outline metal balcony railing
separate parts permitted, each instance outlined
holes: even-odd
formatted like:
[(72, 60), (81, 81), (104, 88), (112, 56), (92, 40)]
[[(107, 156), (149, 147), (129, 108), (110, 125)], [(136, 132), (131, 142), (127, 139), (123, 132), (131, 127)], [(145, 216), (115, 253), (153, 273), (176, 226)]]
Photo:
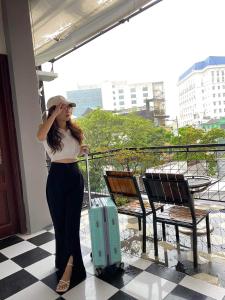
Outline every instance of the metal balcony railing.
[[(190, 145), (138, 148), (116, 149), (104, 152), (92, 153), (89, 156), (90, 175), (91, 197), (108, 196), (108, 191), (103, 176), (106, 170), (129, 170), (134, 172), (138, 178), (139, 186), (142, 192), (145, 193), (144, 187), (142, 181), (142, 177), (146, 171), (152, 172), (175, 173), (180, 173), (186, 175), (210, 176), (213, 184), (205, 191), (194, 195), (196, 201), (211, 211), (210, 216), (210, 224), (213, 229), (212, 236), (212, 252), (223, 253), (220, 255), (225, 255), (225, 166), (225, 149), (224, 144), (209, 144), (207, 145)], [(126, 230), (121, 232), (124, 248), (130, 241), (134, 241), (134, 237), (137, 233), (132, 229)], [(84, 159), (80, 159), (79, 164), (84, 176), (86, 189), (84, 203), (84, 207), (88, 207), (86, 163)], [(175, 231), (172, 225), (167, 228), (167, 241), (172, 244), (176, 245)], [(198, 246), (199, 251), (203, 253), (207, 252), (206, 238), (203, 234), (199, 239)], [(190, 249), (191, 245), (191, 239), (187, 236), (181, 234), (181, 243), (186, 249)], [(149, 231), (148, 237), (150, 240), (153, 236), (152, 228), (152, 216), (148, 217)], [(130, 251), (135, 252), (140, 251), (141, 247), (136, 247), (132, 246)]]
[[(144, 187), (142, 181), (142, 177), (146, 171), (152, 172), (175, 173), (180, 173), (185, 175), (208, 176), (212, 179), (212, 185), (205, 191), (194, 195), (196, 201), (211, 211), (210, 216), (210, 223), (213, 228), (212, 237), (212, 252), (222, 253), (225, 258), (225, 149), (224, 144), (208, 144), (206, 145), (192, 145), (170, 146), (139, 148), (115, 149), (109, 151), (94, 153), (90, 153), (89, 160), (91, 196), (92, 198), (108, 196), (108, 191), (103, 176), (106, 170), (124, 170), (133, 171), (137, 177), (140, 189), (143, 194), (145, 193)], [(79, 161), (79, 166), (83, 174), (85, 181), (85, 188), (84, 209), (88, 207), (87, 173), (86, 160), (82, 157)], [(137, 232), (133, 229), (126, 230), (121, 232), (124, 247), (135, 239), (134, 236)], [(175, 232), (172, 225), (167, 230), (167, 241), (175, 245), (176, 241)], [(203, 234), (198, 245), (199, 250), (205, 253), (207, 248), (205, 236)], [(190, 238), (184, 235), (181, 238), (181, 244), (188, 249), (191, 249)], [(149, 230), (147, 237), (151, 239), (153, 235), (151, 227), (152, 220), (150, 215), (148, 222)], [(141, 247), (134, 247), (133, 243), (130, 251), (136, 252), (140, 251)]]
[[(92, 197), (100, 195), (107, 195), (108, 193), (103, 176), (106, 170), (129, 170), (135, 173), (139, 180), (140, 189), (145, 193), (141, 178), (146, 171), (152, 172), (175, 173), (180, 173), (186, 175), (199, 175), (210, 176), (215, 184), (213, 184), (204, 192), (195, 195), (196, 198), (203, 200), (219, 202), (225, 202), (225, 144), (211, 144), (209, 145), (191, 145), (138, 148), (116, 149), (104, 152), (92, 153), (89, 156), (91, 193)], [(79, 164), (85, 179), (87, 178), (86, 167), (86, 163), (84, 159), (80, 159)], [(87, 181), (86, 183), (86, 190), (87, 188)]]

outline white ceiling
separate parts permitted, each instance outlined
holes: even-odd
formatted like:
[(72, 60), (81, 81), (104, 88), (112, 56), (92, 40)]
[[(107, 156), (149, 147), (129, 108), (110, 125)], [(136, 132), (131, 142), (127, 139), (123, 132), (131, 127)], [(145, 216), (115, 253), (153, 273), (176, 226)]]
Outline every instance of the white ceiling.
[(62, 54), (92, 37), (133, 13), (142, 7), (154, 1), (152, 0), (29, 0), (30, 6), (30, 13), (32, 29), (35, 56), (35, 60), (37, 66), (50, 60)]

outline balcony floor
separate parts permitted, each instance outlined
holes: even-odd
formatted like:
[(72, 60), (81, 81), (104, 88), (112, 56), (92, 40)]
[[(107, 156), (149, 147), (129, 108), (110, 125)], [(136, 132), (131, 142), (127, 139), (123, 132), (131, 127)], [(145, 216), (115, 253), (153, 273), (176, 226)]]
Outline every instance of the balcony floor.
[[(177, 265), (177, 253), (172, 239), (169, 243), (160, 241), (160, 264), (154, 262), (152, 238), (147, 240), (147, 255), (141, 258), (141, 235), (138, 230), (135, 218), (129, 218), (120, 215), (120, 225), (122, 241), (122, 253), (125, 270), (116, 272), (111, 270), (106, 274), (98, 278), (94, 274), (93, 266), (90, 257), (90, 242), (87, 211), (83, 211), (81, 226), (81, 233), (82, 251), (87, 272), (87, 279), (77, 286), (72, 288), (61, 296), (54, 291), (56, 284), (56, 277), (54, 265), (55, 242), (54, 237), (54, 230), (50, 228), (31, 235), (15, 235), (0, 241), (0, 299), (20, 300), (29, 299), (35, 300), (39, 299), (50, 300), (56, 299), (103, 300), (109, 299), (118, 300), (150, 299), (155, 300), (161, 299), (172, 300), (192, 299), (199, 300), (225, 299), (225, 288), (223, 288), (225, 279), (225, 257), (220, 253), (209, 256), (203, 251), (199, 253), (199, 273), (193, 272), (190, 252), (187, 248), (181, 249), (181, 261)], [(148, 229), (149, 236), (151, 236), (151, 225)], [(183, 272), (177, 271), (178, 266)]]

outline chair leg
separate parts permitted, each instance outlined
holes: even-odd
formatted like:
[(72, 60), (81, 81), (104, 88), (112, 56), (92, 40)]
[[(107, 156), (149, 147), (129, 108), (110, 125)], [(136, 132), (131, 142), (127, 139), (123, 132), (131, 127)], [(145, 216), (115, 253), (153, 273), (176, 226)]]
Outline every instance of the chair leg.
[(143, 230), (142, 229), (141, 223), (141, 219), (142, 218), (138, 217), (138, 221), (139, 231)]
[(154, 247), (155, 257), (158, 257), (158, 246), (157, 231), (157, 222), (155, 218), (154, 217), (153, 215), (153, 223), (154, 239)]
[(175, 225), (176, 239), (177, 244), (179, 245), (180, 244), (179, 233), (179, 229), (178, 225)]
[(146, 253), (146, 218), (144, 215), (143, 220), (143, 244), (142, 242), (143, 248), (143, 253)]
[(192, 232), (192, 236), (193, 246), (192, 244), (193, 250), (193, 254), (194, 268), (196, 269), (198, 265), (197, 249), (197, 226), (194, 226)]
[(179, 232), (179, 228), (178, 225), (175, 225), (176, 240), (177, 246), (177, 252), (178, 254), (177, 258), (178, 262), (181, 261), (181, 257), (180, 244)]
[(207, 237), (207, 241), (208, 253), (211, 253), (211, 246), (210, 231), (209, 216), (208, 214), (206, 217), (206, 225)]
[(165, 223), (162, 222), (162, 231), (163, 241), (166, 241), (166, 234)]
[[(163, 241), (166, 241), (166, 228), (165, 223), (162, 222), (162, 235)], [(169, 267), (168, 266), (168, 255), (166, 247), (163, 247), (164, 249), (165, 266)]]

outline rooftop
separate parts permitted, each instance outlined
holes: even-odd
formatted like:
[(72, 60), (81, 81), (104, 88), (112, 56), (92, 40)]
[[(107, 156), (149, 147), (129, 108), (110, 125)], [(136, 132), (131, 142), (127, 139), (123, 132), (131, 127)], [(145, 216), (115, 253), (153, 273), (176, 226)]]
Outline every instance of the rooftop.
[(194, 64), (179, 77), (179, 81), (183, 80), (185, 78), (190, 74), (195, 71), (199, 71), (204, 69), (209, 66), (214, 66), (225, 65), (225, 56), (209, 56), (209, 57), (202, 61), (198, 62)]

